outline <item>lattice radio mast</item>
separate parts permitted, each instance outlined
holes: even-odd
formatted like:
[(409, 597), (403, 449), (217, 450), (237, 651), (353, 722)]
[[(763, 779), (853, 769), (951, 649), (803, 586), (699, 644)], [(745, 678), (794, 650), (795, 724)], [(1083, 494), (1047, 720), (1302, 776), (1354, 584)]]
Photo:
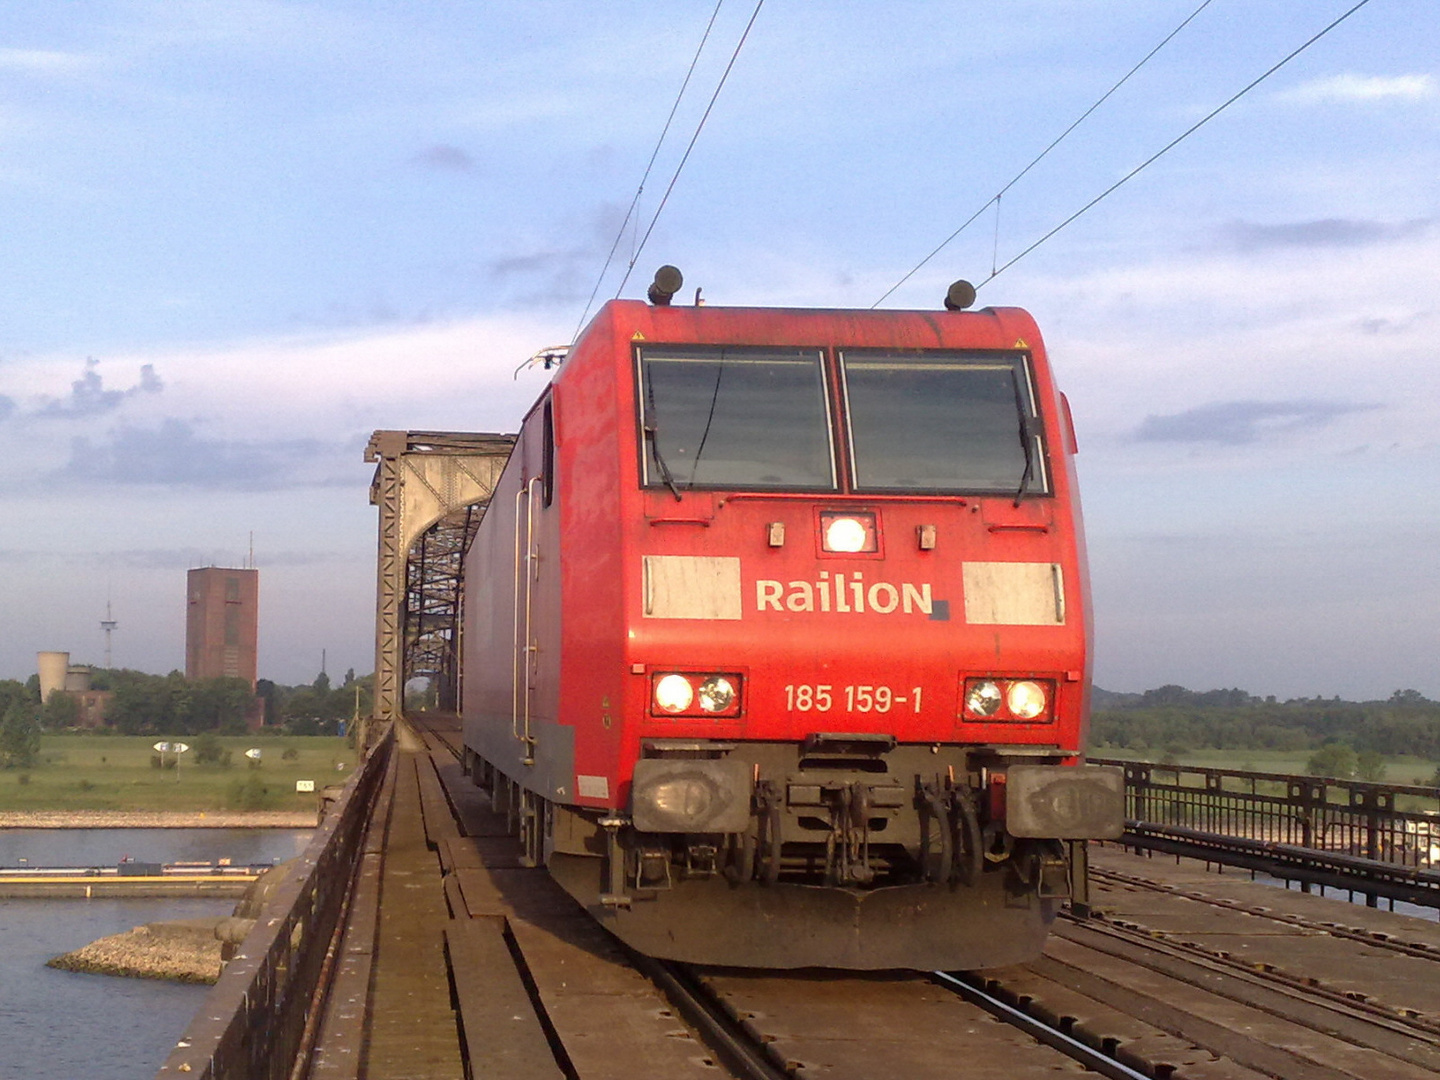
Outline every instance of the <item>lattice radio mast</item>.
[(118, 626), (118, 622), (113, 619), (111, 609), (111, 603), (107, 599), (106, 615), (105, 619), (101, 621), (100, 625), (105, 634), (105, 666), (107, 670), (112, 669), (112, 633)]

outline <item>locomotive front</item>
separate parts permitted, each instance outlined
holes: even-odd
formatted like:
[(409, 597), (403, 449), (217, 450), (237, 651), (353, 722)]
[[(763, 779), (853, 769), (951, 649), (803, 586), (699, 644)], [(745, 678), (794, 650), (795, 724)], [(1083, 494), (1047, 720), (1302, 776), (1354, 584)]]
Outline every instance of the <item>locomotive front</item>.
[[(1089, 687), (1088, 596), (1068, 418), (1033, 321), (1018, 309), (925, 313), (688, 308), (608, 304), (555, 383), (559, 577), (556, 719), (573, 743), (574, 788), (543, 803), (542, 857), (556, 878), (621, 938), (645, 954), (702, 963), (771, 967), (962, 969), (1021, 962), (1038, 954), (1085, 839), (1120, 835), (1124, 796), (1118, 771), (1082, 765)], [(610, 404), (621, 417), (613, 432), (592, 417)]]

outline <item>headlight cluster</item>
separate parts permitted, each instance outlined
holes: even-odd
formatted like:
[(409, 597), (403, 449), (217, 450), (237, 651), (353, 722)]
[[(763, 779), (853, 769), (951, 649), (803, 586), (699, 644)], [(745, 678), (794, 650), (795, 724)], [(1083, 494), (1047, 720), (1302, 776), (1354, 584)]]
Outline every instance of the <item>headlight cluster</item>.
[(738, 674), (670, 673), (657, 673), (652, 676), (652, 714), (666, 716), (729, 717), (739, 715), (741, 678)]
[(965, 719), (1017, 722), (1044, 722), (1053, 718), (1054, 683), (1047, 680), (1013, 680), (993, 678), (968, 678), (964, 680), (962, 700), (962, 714)]

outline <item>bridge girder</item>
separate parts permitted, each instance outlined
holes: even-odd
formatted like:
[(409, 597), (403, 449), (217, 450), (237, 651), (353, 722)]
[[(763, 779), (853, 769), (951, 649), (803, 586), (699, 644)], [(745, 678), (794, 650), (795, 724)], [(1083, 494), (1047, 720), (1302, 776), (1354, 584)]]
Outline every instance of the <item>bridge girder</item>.
[(365, 452), (365, 461), (377, 464), (369, 501), (379, 509), (378, 534), (374, 718), (395, 719), (402, 712), (407, 655), (428, 670), (412, 673), (453, 678), (456, 671), (464, 556), (516, 438), (509, 434), (380, 430), (374, 432)]

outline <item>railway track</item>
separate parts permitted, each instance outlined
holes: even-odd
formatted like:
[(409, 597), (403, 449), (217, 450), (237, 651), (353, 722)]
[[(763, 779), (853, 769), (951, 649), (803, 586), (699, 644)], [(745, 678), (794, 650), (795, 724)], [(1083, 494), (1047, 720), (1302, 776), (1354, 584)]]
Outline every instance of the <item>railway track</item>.
[[(1018, 1062), (1024, 1073), (1101, 1071), (1120, 1080), (1146, 1075), (1113, 1063), (1060, 1032), (1050, 1030), (976, 990), (944, 985), (944, 976), (803, 974), (702, 969), (650, 959), (621, 948), (568, 902), (573, 923), (549, 925), (564, 941), (545, 934), (537, 911), (515, 910), (508, 942), (559, 1075), (589, 1078), (610, 1075), (635, 1080), (651, 1075), (674, 1078), (676, 1047), (688, 1064), (714, 1076), (716, 1069), (743, 1080), (795, 1080), (823, 1076), (833, 1080), (890, 1075), (952, 1077), (957, 1058), (966, 1058), (980, 1075), (1012, 1076)], [(597, 986), (624, 985), (632, 1002), (639, 992), (633, 980), (644, 978), (662, 1008), (647, 1007), (663, 1021), (649, 1032), (649, 1045), (636, 1042), (621, 1069), (595, 1052), (595, 1007), (605, 999), (593, 997), (586, 1016), (575, 1015), (564, 999), (581, 968)], [(459, 742), (445, 727), (422, 721), (411, 726), (443, 778), (454, 778)], [(475, 796), (469, 780), (449, 798)], [(865, 1018), (863, 1034), (855, 1031), (858, 1017)], [(461, 1024), (465, 1024), (466, 1002), (460, 1002)], [(683, 1033), (674, 1028), (679, 1019), (689, 1026)], [(458, 992), (465, 981), (452, 974)], [(653, 1060), (668, 1062), (655, 1072)]]
[(812, 976), (701, 969), (637, 958), (637, 966), (655, 981), (735, 1076), (748, 1080), (801, 1080), (821, 1076), (838, 1080), (883, 1076), (952, 1077), (961, 1061), (966, 1077), (1030, 1075), (1091, 1072), (1117, 1080), (1136, 1080), (1155, 1075), (1123, 1064), (984, 991), (945, 974), (886, 977)]
[(1433, 925), (1388, 915), (1382, 923), (1396, 930), (1365, 928), (1340, 923), (1348, 908), (1339, 902), (1294, 895), (1291, 912), (1267, 905), (1265, 894), (1247, 883), (1215, 879), (1224, 895), (1092, 867), (1096, 905), (1105, 915), (1061, 920), (1041, 961), (1021, 968), (968, 977), (1018, 1007), (1053, 1022), (1124, 1059), (1170, 1059), (1171, 1075), (1189, 1074), (1318, 1078), (1434, 1076), (1440, 1069), (1440, 979), (1436, 978)]
[(1095, 874), (1105, 918), (1090, 921), (1091, 927), (1108, 926), (1114, 932), (1130, 932), (1236, 970), (1257, 971), (1277, 983), (1291, 985), (1301, 992), (1398, 1021), (1433, 1039), (1440, 1031), (1440, 927), (1426, 920), (1373, 911), (1337, 901), (1250, 885), (1214, 875), (1160, 882), (1103, 868)]
[[(1199, 970), (1222, 973), (1241, 986), (1261, 986), (1301, 1002), (1320, 1003), (1342, 1016), (1364, 1018), (1393, 1031), (1434, 1040), (1440, 1045), (1440, 1020), (1413, 1009), (1394, 1006), (1370, 999), (1369, 995), (1329, 987), (1313, 976), (1301, 976), (1278, 970), (1269, 964), (1256, 964), (1236, 957), (1225, 951), (1209, 949), (1197, 944), (1161, 938), (1142, 928), (1110, 924), (1096, 920), (1070, 920), (1071, 930), (1063, 927), (1057, 932), (1067, 940), (1084, 942), (1087, 935), (1119, 944), (1120, 948), (1139, 948), (1154, 956), (1187, 961)], [(1162, 970), (1158, 960), (1141, 961), (1154, 970)], [(1244, 993), (1226, 994), (1235, 1000), (1245, 1000)]]
[[(1324, 1080), (1431, 1077), (1440, 1065), (1440, 1040), (1429, 1024), (1389, 1014), (1386, 1010), (1237, 966), (1230, 971), (1132, 932), (1093, 928), (1076, 922), (1079, 932), (1060, 931), (1063, 960), (1052, 956), (1014, 972), (967, 974), (932, 973), (928, 983), (919, 977), (853, 977), (696, 970), (665, 963), (656, 979), (710, 1046), (739, 1046), (743, 1064), (723, 1052), (717, 1054), (744, 1079), (953, 1076), (960, 1061), (966, 1077), (1007, 1077), (1086, 1071), (1121, 1080), (1179, 1077), (1236, 1080)], [(936, 987), (964, 999), (946, 1004)]]
[(1102, 870), (1091, 867), (1091, 880), (1177, 896), (1228, 911), (1241, 912), (1275, 922), (1405, 955), (1440, 961), (1440, 946), (1420, 940), (1402, 940), (1388, 933), (1345, 926), (1338, 922), (1306, 918), (1302, 915), (1278, 911), (1267, 905), (1257, 903), (1249, 904), (1226, 897), (1218, 897), (1198, 889), (1192, 889), (1109, 870)]
[[(1390, 978), (1347, 983), (1268, 961), (1225, 936), (1166, 932), (1129, 915), (1060, 921), (1045, 956), (1034, 964), (983, 973), (914, 975), (763, 972), (690, 967), (634, 956), (613, 942), (538, 871), (519, 869), (505, 837), (489, 836), (439, 842), (451, 928), (486, 921), (476, 875), (525, 881), (536, 893), (508, 895), (503, 943), (488, 960), (514, 966), (510, 973), (466, 974), (466, 950), (452, 943), (446, 957), (469, 1075), (507, 1075), (493, 1069), (495, 1048), (483, 1046), (473, 1019), (484, 1015), (485, 1004), (464, 998), (512, 978), (513, 1000), (532, 1009), (529, 1065), (509, 1075), (622, 1080), (728, 1075), (746, 1080), (859, 1080), (885, 1076), (999, 1078), (1092, 1072), (1118, 1079), (1192, 1077), (1198, 1080), (1418, 1080), (1440, 1074), (1440, 1002), (1403, 997), (1403, 987), (1426, 986), (1440, 999), (1433, 963), (1440, 953), (1422, 942), (1401, 940), (1104, 871), (1096, 876), (1107, 888), (1162, 893), (1166, 903), (1202, 908), (1224, 924), (1247, 920), (1256, 942), (1325, 940), (1366, 955)], [(458, 772), (459, 733), (423, 723), (415, 725), (421, 752), (459, 820), (464, 802), (482, 797)], [(422, 796), (429, 829), (437, 796)], [(461, 845), (482, 856), (467, 871)]]
[(455, 762), (461, 759), (462, 734), (458, 727), (448, 723), (441, 723), (424, 719), (422, 714), (421, 718), (412, 719), (410, 723), (416, 734), (420, 737), (428, 751), (433, 754), (449, 755)]
[(1139, 931), (1074, 922), (1058, 929), (1043, 959), (1025, 967), (967, 977), (1005, 1001), (1155, 1076), (1184, 1076), (1203, 1066), (1205, 1076), (1302, 1078), (1308, 1080), (1432, 1077), (1440, 1070), (1440, 1037), (1429, 1018), (1405, 1015), (1381, 1004), (1354, 999), (1276, 973), (1196, 953)]
[(802, 1080), (819, 1077), (847, 1080), (888, 1076), (952, 1078), (961, 1062), (965, 1077), (1004, 1077), (1092, 1072), (1116, 1080), (1141, 1080), (1154, 1075), (1123, 1064), (982, 990), (944, 973), (844, 975), (833, 973), (784, 973), (699, 968), (633, 956), (637, 968), (652, 978), (732, 1074), (745, 1080)]

